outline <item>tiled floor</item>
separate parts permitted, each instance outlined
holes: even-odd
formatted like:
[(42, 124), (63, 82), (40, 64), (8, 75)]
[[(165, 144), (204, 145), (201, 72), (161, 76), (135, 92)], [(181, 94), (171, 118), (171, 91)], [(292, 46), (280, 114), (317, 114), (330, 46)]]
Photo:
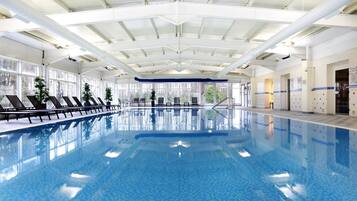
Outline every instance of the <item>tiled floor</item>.
[(80, 115), (80, 113), (78, 112), (74, 112), (72, 118), (69, 113), (68, 115), (67, 113), (67, 118), (64, 118), (63, 114), (59, 114), (60, 119), (56, 119), (58, 118), (54, 115), (50, 115), (52, 120), (48, 120), (48, 119), (47, 115), (42, 117), (43, 121), (42, 123), (38, 117), (31, 117), (32, 123), (33, 124), (30, 124), (27, 118), (22, 118), (18, 120), (14, 119), (10, 119), (9, 123), (5, 120), (1, 120), (0, 123), (0, 133), (20, 129), (27, 128), (35, 126), (48, 124), (53, 123), (60, 122), (68, 120), (75, 119), (92, 116), (100, 114), (104, 114), (114, 112), (119, 112), (119, 110), (113, 111), (105, 111), (104, 109), (104, 112), (92, 113), (94, 114), (88, 113), (88, 115)]
[(259, 113), (268, 114), (279, 117), (288, 118), (307, 122), (311, 122), (324, 125), (328, 125), (337, 127), (350, 129), (353, 130), (357, 130), (357, 117), (353, 117), (345, 115), (336, 115), (314, 114), (308, 114), (300, 112), (288, 111), (283, 111), (267, 109), (250, 108), (236, 107), (244, 110), (251, 111)]

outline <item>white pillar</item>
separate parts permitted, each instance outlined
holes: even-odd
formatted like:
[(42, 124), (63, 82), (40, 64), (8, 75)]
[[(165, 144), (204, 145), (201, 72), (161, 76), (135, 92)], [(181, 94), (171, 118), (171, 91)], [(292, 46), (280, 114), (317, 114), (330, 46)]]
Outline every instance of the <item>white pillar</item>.
[(314, 68), (312, 67), (311, 60), (311, 52), (309, 47), (307, 47), (306, 50), (306, 60), (301, 62), (302, 76), (302, 102), (302, 112), (312, 112), (313, 110), (313, 104), (312, 106), (313, 100), (313, 96), (312, 89), (314, 85)]
[(250, 87), (251, 85), (250, 94), (251, 98), (250, 99), (250, 103), (248, 103), (248, 106), (251, 107), (256, 107), (256, 94), (257, 90), (256, 83), (256, 78), (254, 77), (252, 77), (250, 81)]
[(83, 80), (81, 72), (77, 77), (76, 88), (77, 86), (77, 95), (80, 100), (81, 100), (81, 96), (83, 87)]

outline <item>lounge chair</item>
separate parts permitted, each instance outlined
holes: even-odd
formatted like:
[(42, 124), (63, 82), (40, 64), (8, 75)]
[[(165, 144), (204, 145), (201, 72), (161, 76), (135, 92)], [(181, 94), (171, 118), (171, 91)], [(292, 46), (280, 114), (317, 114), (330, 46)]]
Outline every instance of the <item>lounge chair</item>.
[(172, 103), (169, 101), (167, 101), (166, 104), (166, 106), (172, 106)]
[(191, 100), (191, 105), (194, 106), (198, 106), (198, 101), (197, 97), (192, 97)]
[[(120, 108), (121, 109), (122, 102), (120, 98), (118, 98), (118, 110)], [(124, 104), (124, 106), (125, 106), (125, 105)]]
[[(33, 107), (26, 107), (17, 96), (18, 95), (6, 95), (7, 98), (10, 102), (13, 107), (14, 107), (15, 111), (24, 111), (22, 112), (31, 111), (33, 115), (34, 114), (36, 114), (40, 119), (42, 123), (43, 119), (42, 121), (42, 115), (47, 115), (51, 120), (49, 110), (43, 109), (38, 110)], [(16, 117), (18, 117), (17, 115)]]
[(61, 109), (63, 110), (63, 114), (64, 114), (66, 118), (66, 112), (69, 112), (73, 118), (73, 113), (71, 112), (78, 111), (80, 110), (78, 108), (74, 108), (66, 107), (62, 106), (62, 105), (56, 97), (52, 96), (51, 97), (50, 95), (49, 100), (52, 102), (56, 109)]
[(87, 115), (87, 110), (89, 110), (85, 107), (75, 106), (72, 102), (68, 96), (64, 96), (61, 98), (63, 98), (67, 105), (67, 107), (75, 109), (79, 109), (78, 110), (82, 116), (82, 112), (80, 111), (84, 111)]
[[(46, 110), (50, 113), (52, 113), (56, 114), (57, 118), (58, 120), (59, 118), (58, 112), (59, 114), (59, 112), (63, 112), (65, 110), (61, 109), (42, 109), (41, 106), (41, 102), (37, 100), (36, 96), (32, 95), (30, 95), (26, 97), (30, 100), (30, 101), (32, 105), (33, 105), (36, 110)], [(50, 120), (50, 117), (49, 118)]]
[[(106, 105), (107, 110), (109, 109), (107, 108), (113, 109), (117, 108), (118, 110), (121, 106), (119, 105), (121, 104), (115, 105), (112, 104), (108, 107), (100, 97), (97, 97), (97, 98), (102, 105)], [(118, 99), (119, 101), (121, 100), (119, 99)]]
[(146, 105), (146, 99), (144, 98), (140, 98), (140, 102), (138, 103), (143, 104), (144, 108)]
[(181, 106), (180, 103), (180, 98), (179, 97), (175, 97), (174, 100), (174, 106)]
[(134, 98), (133, 101), (133, 105), (137, 104), (138, 108), (139, 106), (139, 98)]
[(104, 107), (106, 106), (103, 104), (98, 104), (96, 100), (95, 101), (94, 97), (91, 97), (90, 99), (95, 107), (97, 107), (102, 110), (102, 113), (104, 111), (103, 108)]
[(158, 98), (158, 102), (157, 106), (164, 106), (164, 98), (163, 97), (160, 97)]
[(75, 96), (74, 96), (72, 97), (75, 102), (76, 102), (78, 108), (79, 107), (86, 108), (92, 111), (91, 112), (92, 113), (93, 113), (92, 110), (94, 110), (96, 113), (97, 108), (99, 112), (99, 108), (100, 107), (91, 105), (89, 106), (84, 106), (79, 99)]
[(22, 115), (23, 115), (27, 117), (29, 121), (29, 123), (32, 123), (31, 119), (31, 115), (35, 114), (36, 116), (37, 114), (37, 112), (35, 111), (17, 111), (5, 110), (0, 104), (0, 114), (4, 115), (6, 120), (9, 121), (9, 116), (11, 115), (15, 115), (17, 120), (21, 114)]

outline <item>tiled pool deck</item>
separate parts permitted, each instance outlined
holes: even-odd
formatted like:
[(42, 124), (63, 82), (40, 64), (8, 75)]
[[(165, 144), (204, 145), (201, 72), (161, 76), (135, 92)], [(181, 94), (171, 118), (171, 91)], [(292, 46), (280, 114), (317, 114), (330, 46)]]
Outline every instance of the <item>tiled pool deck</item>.
[(295, 120), (303, 121), (308, 122), (312, 122), (318, 124), (331, 126), (353, 130), (357, 130), (357, 117), (353, 117), (345, 115), (333, 115), (319, 114), (311, 113), (313, 114), (291, 111), (284, 111), (267, 109), (253, 108), (236, 107), (237, 110), (237, 108), (248, 111), (272, 115), (277, 117), (288, 118)]

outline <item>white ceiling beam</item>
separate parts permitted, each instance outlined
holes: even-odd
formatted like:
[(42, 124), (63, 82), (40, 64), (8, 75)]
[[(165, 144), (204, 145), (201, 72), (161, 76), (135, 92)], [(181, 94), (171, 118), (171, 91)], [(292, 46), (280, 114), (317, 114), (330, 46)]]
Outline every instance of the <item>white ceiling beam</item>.
[[(223, 67), (213, 66), (204, 65), (190, 64), (184, 64), (182, 65), (174, 64), (172, 65), (162, 65), (148, 66), (137, 68), (134, 69), (138, 71), (138, 72), (143, 73), (159, 71), (164, 70), (179, 69), (184, 70), (184, 69), (201, 71), (205, 71), (218, 72), (223, 69), (221, 68)], [(246, 75), (249, 76), (252, 74), (251, 69), (238, 69), (234, 72), (237, 73), (241, 73)]]
[[(261, 31), (265, 29), (267, 25), (265, 23), (261, 22), (256, 22), (258, 23), (254, 25), (253, 28), (246, 33), (245, 38), (248, 41), (253, 40)], [(284, 6), (284, 8), (282, 9), (288, 10), (292, 4), (293, 0), (289, 2), (288, 5)], [(252, 0), (248, 2), (247, 6), (252, 6), (254, 2), (254, 0)]]
[[(229, 64), (237, 60), (235, 58), (218, 56), (212, 57), (206, 55), (198, 54), (192, 54), (184, 53), (182, 54), (168, 54), (155, 56), (136, 58), (131, 58), (124, 60), (122, 60), (129, 64), (141, 64), (157, 62), (164, 61), (176, 61), (174, 62), (197, 61), (210, 62), (225, 63)], [(264, 67), (266, 67), (272, 70), (277, 66), (277, 62), (273, 61), (265, 60), (253, 60), (250, 65), (258, 65)], [(102, 62), (92, 62), (90, 63), (85, 63), (82, 65), (84, 73), (98, 68), (106, 67), (106, 64)]]
[(162, 65), (148, 66), (137, 68), (135, 68), (138, 72), (143, 73), (159, 71), (164, 70), (179, 69), (183, 70), (184, 69), (194, 70), (205, 71), (209, 71), (218, 72), (223, 69), (221, 68), (223, 67), (211, 66), (199, 65), (189, 64), (185, 64), (181, 65), (177, 64), (172, 64), (174, 65)]
[[(86, 27), (101, 38), (108, 43), (111, 43), (111, 40), (97, 29), (97, 28), (94, 27), (94, 25), (86, 25)], [(71, 8), (65, 3), (61, 0), (54, 0), (54, 2), (55, 2), (65, 10), (68, 12), (73, 12), (76, 11)]]
[[(174, 78), (215, 78), (214, 74), (211, 73), (205, 74), (199, 72), (190, 74), (173, 72), (174, 73), (170, 74), (163, 72), (165, 73), (159, 73), (151, 74), (153, 73), (145, 74), (141, 77), (144, 78), (149, 79), (153, 79)], [(225, 79), (237, 81), (241, 81), (243, 80), (248, 81), (249, 79), (249, 77), (245, 75), (241, 74), (243, 75), (228, 75), (223, 78)], [(113, 77), (121, 75), (119, 76), (122, 78), (128, 78), (124, 75), (122, 75), (119, 71), (117, 74), (110, 72), (110, 75), (104, 76), (103, 79), (109, 79)]]
[(72, 12), (75, 10), (72, 10), (72, 9), (68, 7), (68, 5), (61, 0), (52, 0), (62, 8), (68, 12)]
[[(172, 49), (178, 49), (179, 43), (171, 38), (161, 38), (159, 39), (144, 40), (130, 41), (122, 41), (110, 44), (95, 44), (99, 47), (111, 52), (134, 50), (147, 49), (155, 49), (164, 47)], [(248, 42), (244, 40), (221, 40), (207, 39), (185, 38), (180, 38), (180, 45), (181, 49), (185, 49), (189, 47), (204, 48), (210, 48), (226, 50), (241, 50), (241, 48), (244, 52), (247, 48), (255, 47), (262, 43), (260, 42)]]
[(159, 39), (160, 37), (157, 27), (153, 18), (152, 19), (151, 17), (150, 22), (153, 28), (156, 35), (156, 38)]
[[(176, 2), (172, 3), (158, 4), (139, 6), (121, 7), (101, 9), (48, 15), (51, 19), (55, 20), (58, 24), (69, 26), (69, 25), (92, 24), (103, 22), (113, 22), (137, 19), (147, 19), (155, 17), (169, 17), (191, 19), (186, 16), (197, 17), (202, 17), (228, 19), (238, 19), (280, 23), (290, 24), (306, 14), (306, 11), (298, 11), (278, 9), (222, 5), (181, 2)], [(331, 27), (357, 27), (357, 15), (339, 14), (329, 18), (324, 18), (319, 20), (314, 23), (316, 25)], [(34, 23), (27, 23), (15, 18), (14, 18), (0, 20), (0, 32), (7, 31), (11, 32), (28, 30), (41, 28)], [(180, 20), (182, 24), (184, 21)]]
[(315, 22), (327, 16), (333, 12), (339, 9), (343, 6), (350, 2), (352, 0), (331, 0), (324, 2), (309, 12), (305, 15), (294, 22), (273, 36), (262, 44), (246, 53), (235, 62), (217, 74), (218, 78), (225, 75), (236, 68), (240, 67), (243, 65), (247, 64), (261, 54), (267, 50), (275, 46), (284, 40), (295, 34), (305, 28), (311, 26)]
[[(232, 63), (238, 59), (234, 58), (218, 56), (211, 57), (206, 55), (196, 54), (195, 55), (191, 54), (184, 53), (182, 54), (169, 54), (157, 56), (153, 56), (140, 58), (135, 58), (124, 60), (129, 64), (140, 64), (156, 62), (161, 61), (176, 61), (180, 62), (189, 61), (196, 61), (211, 62), (224, 63), (228, 63), (226, 64)], [(266, 60), (254, 60), (250, 63), (253, 65), (259, 65), (263, 66), (276, 67), (277, 63), (277, 62)]]
[(126, 71), (129, 75), (134, 76), (141, 76), (129, 66), (122, 62), (112, 55), (104, 51), (93, 45), (79, 36), (75, 34), (66, 28), (57, 23), (53, 20), (40, 13), (36, 10), (32, 8), (22, 1), (20, 0), (1, 0), (0, 5), (2, 5), (6, 8), (14, 12), (24, 18), (35, 23), (51, 32), (56, 35), (67, 40), (72, 43), (89, 52), (101, 59), (109, 65), (113, 65)]

